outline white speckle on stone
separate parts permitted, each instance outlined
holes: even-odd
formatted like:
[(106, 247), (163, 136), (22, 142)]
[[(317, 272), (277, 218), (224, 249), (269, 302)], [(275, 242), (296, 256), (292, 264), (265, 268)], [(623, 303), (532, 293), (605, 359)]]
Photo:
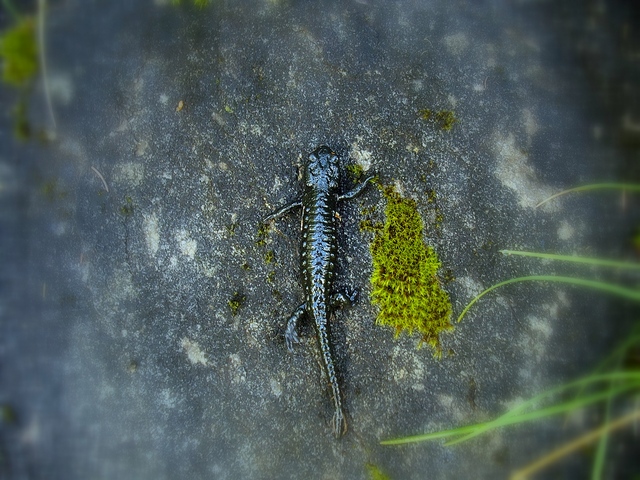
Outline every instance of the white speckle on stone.
[(465, 289), (466, 295), (471, 297), (479, 294), (483, 289), (481, 284), (477, 281), (472, 278), (467, 276), (468, 277), (461, 277), (457, 279), (457, 282)]
[(116, 128), (115, 132), (111, 132), (110, 134), (111, 136), (115, 134), (116, 133), (121, 133), (127, 131), (129, 128), (129, 120), (127, 119), (123, 119), (119, 125)]
[(443, 42), (446, 48), (450, 54), (458, 56), (462, 53), (467, 49), (469, 45), (469, 41), (464, 33), (459, 33), (451, 35), (443, 37)]
[(521, 350), (531, 356), (536, 362), (540, 362), (547, 354), (548, 341), (552, 334), (553, 330), (549, 319), (531, 315), (526, 318), (529, 325), (529, 332), (521, 337), (518, 343)]
[(26, 445), (35, 445), (41, 442), (41, 430), (40, 423), (39, 419), (34, 415), (30, 420), (28, 424), (20, 431), (18, 438), (20, 443)]
[(522, 114), (523, 116), (523, 122), (527, 136), (527, 144), (531, 146), (532, 139), (534, 135), (538, 132), (539, 126), (533, 113), (530, 109), (524, 109)]
[(412, 153), (417, 154), (420, 152), (420, 148), (417, 146), (416, 146), (411, 143), (410, 143), (404, 148), (408, 151)]
[(148, 141), (144, 140), (142, 140), (136, 144), (135, 155), (139, 157), (144, 155), (147, 150), (149, 146), (149, 145)]
[(195, 365), (199, 364), (207, 366), (209, 363), (204, 353), (197, 342), (189, 340), (189, 339), (185, 337), (181, 339), (181, 346), (184, 350), (190, 362)]
[(67, 223), (65, 222), (56, 222), (51, 225), (52, 232), (57, 236), (61, 236), (65, 234), (67, 230)]
[(442, 406), (446, 409), (450, 409), (453, 405), (454, 401), (453, 397), (448, 395), (438, 395), (438, 400), (441, 406)]
[(127, 162), (119, 164), (115, 167), (113, 177), (116, 183), (121, 183), (128, 184), (131, 186), (139, 186), (142, 182), (144, 178), (144, 166), (140, 163)]
[(192, 259), (194, 258), (197, 250), (197, 241), (191, 238), (189, 233), (184, 230), (180, 230), (176, 235), (176, 240), (178, 243), (179, 248), (182, 254), (187, 256)]
[[(505, 137), (498, 132), (494, 146), (497, 159), (496, 169), (495, 173), (497, 177), (504, 186), (514, 191), (518, 198), (519, 205), (524, 208), (534, 208), (541, 201), (552, 195), (555, 192), (545, 185), (539, 183), (535, 170), (528, 162), (528, 156), (520, 147), (516, 145), (515, 137), (512, 133)], [(557, 208), (553, 207), (554, 203), (545, 204), (545, 208)]]
[(280, 385), (280, 382), (274, 378), (273, 377), (270, 381), (270, 385), (271, 391), (274, 396), (279, 398), (282, 394), (282, 389)]
[(242, 364), (241, 357), (237, 354), (231, 354), (229, 356), (231, 371), (231, 378), (232, 382), (236, 384), (243, 383), (246, 381), (246, 372)]
[(220, 126), (224, 127), (226, 124), (226, 122), (224, 118), (221, 114), (217, 112), (213, 112), (212, 115), (212, 119)]
[(556, 290), (556, 296), (563, 307), (567, 307), (567, 308), (571, 306), (571, 302), (568, 295), (567, 295), (566, 291), (562, 290)]
[(159, 230), (157, 214), (153, 213), (149, 215), (144, 215), (143, 225), (143, 229), (145, 237), (146, 244), (150, 255), (155, 256), (159, 248), (159, 241), (160, 237)]
[(351, 144), (351, 157), (358, 165), (362, 167), (364, 171), (368, 171), (371, 165), (372, 152), (363, 148), (359, 147), (358, 142)]
[(74, 92), (74, 88), (72, 78), (67, 74), (60, 73), (58, 74), (49, 75), (47, 79), (49, 91), (51, 96), (52, 101), (66, 106), (73, 100)]
[(407, 376), (407, 371), (403, 368), (399, 368), (394, 371), (394, 379), (397, 384)]
[(201, 266), (200, 271), (203, 275), (209, 278), (213, 278), (215, 275), (217, 270), (214, 264), (204, 263)]
[(159, 97), (159, 102), (163, 105), (167, 105), (169, 100), (169, 96), (163, 93)]
[[(519, 397), (515, 397), (510, 399), (501, 401), (500, 403), (504, 408), (506, 410), (512, 410), (517, 407), (518, 407), (526, 401), (528, 401), (526, 399), (520, 396)], [(526, 370), (527, 375), (530, 375), (530, 370)], [(521, 373), (525, 373), (525, 372), (521, 372)]]
[(145, 85), (145, 81), (144, 78), (138, 78), (134, 80), (133, 87), (134, 92), (139, 93), (143, 91)]
[(574, 233), (574, 228), (566, 221), (562, 221), (558, 229), (557, 233), (560, 240), (568, 240), (572, 238)]
[(592, 126), (592, 130), (591, 131), (592, 135), (595, 140), (602, 140), (605, 131), (603, 125), (599, 124), (597, 124)]
[(160, 392), (159, 399), (160, 404), (168, 408), (174, 408), (176, 403), (176, 399), (174, 395), (172, 395), (170, 390), (168, 389), (164, 389)]
[(549, 320), (540, 318), (535, 316), (529, 316), (528, 319), (531, 330), (540, 334), (547, 340), (551, 335), (553, 330), (551, 327)]

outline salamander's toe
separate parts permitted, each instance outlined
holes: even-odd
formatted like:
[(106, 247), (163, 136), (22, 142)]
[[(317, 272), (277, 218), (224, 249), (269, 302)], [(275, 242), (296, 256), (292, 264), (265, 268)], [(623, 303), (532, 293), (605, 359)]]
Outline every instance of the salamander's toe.
[(347, 292), (347, 297), (348, 295), (349, 300), (352, 305), (356, 303), (359, 293), (358, 289), (354, 289), (353, 291), (349, 292)]
[(293, 346), (295, 343), (299, 343), (299, 338), (297, 332), (293, 329), (289, 330), (288, 328), (285, 334), (285, 339), (287, 347), (288, 350), (293, 353)]
[(343, 413), (340, 409), (335, 411), (332, 422), (333, 430), (335, 437), (339, 438), (347, 432), (347, 423)]

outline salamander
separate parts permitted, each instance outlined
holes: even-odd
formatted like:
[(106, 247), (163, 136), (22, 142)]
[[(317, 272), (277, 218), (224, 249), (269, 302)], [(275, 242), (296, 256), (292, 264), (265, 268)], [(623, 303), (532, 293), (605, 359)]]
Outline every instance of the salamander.
[(334, 406), (333, 431), (337, 438), (346, 433), (347, 426), (329, 338), (328, 319), (334, 309), (346, 305), (350, 305), (356, 300), (358, 292), (333, 293), (332, 288), (337, 252), (336, 218), (338, 202), (356, 197), (375, 176), (370, 176), (351, 190), (339, 195), (339, 156), (327, 146), (320, 146), (309, 155), (304, 171), (304, 191), (302, 199), (287, 205), (265, 218), (264, 222), (270, 221), (296, 208), (302, 207), (302, 238), (301, 263), (304, 292), (304, 302), (298, 306), (286, 323), (285, 339), (288, 350), (293, 353), (293, 345), (299, 341), (297, 330), (300, 320), (305, 316), (310, 317), (313, 321), (321, 353), (325, 371), (331, 386)]

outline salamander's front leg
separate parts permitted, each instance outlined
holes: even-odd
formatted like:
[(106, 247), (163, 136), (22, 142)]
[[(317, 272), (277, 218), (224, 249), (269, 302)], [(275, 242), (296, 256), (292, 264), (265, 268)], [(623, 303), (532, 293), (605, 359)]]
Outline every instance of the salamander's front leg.
[(297, 201), (285, 206), (268, 216), (264, 218), (263, 222), (265, 223), (271, 221), (271, 220), (283, 215), (293, 209), (302, 206), (302, 202), (301, 201)]
[(372, 175), (367, 177), (364, 181), (348, 192), (341, 195), (338, 195), (337, 200), (340, 201), (353, 198), (360, 194), (370, 181), (372, 181), (376, 176)]
[(341, 308), (345, 306), (349, 306), (353, 305), (356, 301), (359, 293), (357, 289), (352, 290), (354, 291), (348, 292), (350, 291), (341, 292), (333, 294), (330, 298), (331, 305), (334, 309), (337, 308)]
[(306, 305), (307, 304), (303, 303), (296, 309), (292, 315), (288, 320), (286, 329), (285, 334), (285, 339), (287, 347), (290, 352), (293, 352), (293, 344), (299, 342), (299, 338), (297, 332), (297, 327), (300, 320), (306, 311)]

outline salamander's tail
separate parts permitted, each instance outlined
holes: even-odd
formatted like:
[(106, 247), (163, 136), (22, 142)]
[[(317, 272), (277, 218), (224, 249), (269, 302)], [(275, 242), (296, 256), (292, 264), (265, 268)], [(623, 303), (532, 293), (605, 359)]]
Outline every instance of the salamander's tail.
[(347, 430), (347, 426), (343, 411), (341, 394), (329, 343), (328, 337), (326, 308), (322, 304), (314, 309), (314, 315), (316, 323), (318, 338), (326, 372), (332, 390), (334, 406), (333, 427), (334, 433), (337, 438), (344, 434)]
[(339, 438), (347, 432), (348, 426), (342, 410), (340, 407), (336, 407), (332, 422), (332, 425), (335, 437)]

